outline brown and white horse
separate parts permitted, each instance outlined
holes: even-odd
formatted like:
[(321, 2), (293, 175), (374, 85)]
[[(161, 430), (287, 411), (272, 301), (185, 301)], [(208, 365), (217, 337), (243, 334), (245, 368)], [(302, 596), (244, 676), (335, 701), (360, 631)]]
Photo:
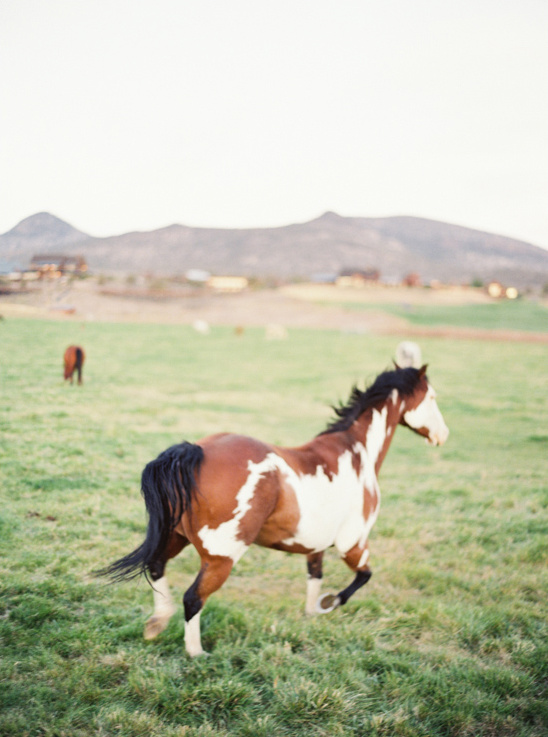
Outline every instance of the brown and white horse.
[[(145, 625), (144, 637), (151, 640), (164, 630), (175, 610), (165, 574), (166, 563), (191, 542), (201, 557), (201, 569), (184, 596), (186, 650), (192, 657), (203, 653), (200, 632), (200, 613), (208, 597), (226, 581), (233, 567), (252, 543), (269, 548), (307, 555), (308, 577), (305, 612), (309, 614), (329, 612), (344, 602), (370, 579), (368, 536), (379, 512), (380, 494), (377, 478), (397, 425), (406, 425), (435, 446), (444, 443), (449, 433), (423, 368), (406, 368), (383, 372), (365, 392), (354, 388), (347, 404), (335, 410), (337, 417), (325, 431), (301, 447), (283, 448), (237, 434), (217, 434), (199, 441), (172, 446), (147, 465), (142, 473), (142, 489), (149, 517), (146, 539), (137, 549), (100, 572), (119, 580), (143, 573), (153, 581), (154, 612)], [(338, 594), (320, 597), (323, 552), (333, 545), (355, 575), (353, 582)]]
[(70, 379), (70, 383), (72, 384), (74, 371), (77, 371), (78, 380), (78, 384), (82, 385), (82, 370), (85, 357), (84, 350), (79, 346), (70, 345), (66, 350), (64, 354), (64, 380)]

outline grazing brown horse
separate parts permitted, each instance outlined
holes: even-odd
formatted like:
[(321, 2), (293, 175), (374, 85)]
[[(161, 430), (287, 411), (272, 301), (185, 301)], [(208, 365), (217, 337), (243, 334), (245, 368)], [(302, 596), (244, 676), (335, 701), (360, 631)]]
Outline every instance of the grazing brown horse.
[[(235, 564), (252, 544), (308, 556), (308, 578), (305, 613), (326, 613), (343, 604), (370, 579), (368, 537), (379, 511), (380, 493), (377, 477), (398, 423), (407, 426), (436, 446), (445, 442), (449, 432), (438, 407), (424, 368), (406, 368), (383, 372), (365, 392), (354, 388), (347, 404), (335, 410), (337, 417), (319, 436), (297, 448), (282, 448), (237, 434), (216, 434), (192, 444), (186, 442), (170, 447), (144, 468), (141, 485), (149, 518), (146, 539), (137, 549), (100, 572), (116, 579), (129, 578), (142, 573), (153, 580), (154, 612), (146, 624), (144, 638), (153, 639), (164, 629), (175, 610), (165, 574), (166, 563), (192, 542), (201, 559), (201, 570), (184, 596), (186, 650), (192, 657), (203, 653), (200, 634), (200, 613), (208, 597), (222, 586)], [(353, 582), (338, 594), (320, 597), (323, 552), (333, 545), (355, 575)]]
[(75, 369), (77, 372), (78, 380), (78, 384), (82, 385), (82, 370), (85, 357), (84, 350), (79, 346), (69, 346), (64, 353), (64, 380), (70, 379), (70, 383), (73, 384), (73, 376)]

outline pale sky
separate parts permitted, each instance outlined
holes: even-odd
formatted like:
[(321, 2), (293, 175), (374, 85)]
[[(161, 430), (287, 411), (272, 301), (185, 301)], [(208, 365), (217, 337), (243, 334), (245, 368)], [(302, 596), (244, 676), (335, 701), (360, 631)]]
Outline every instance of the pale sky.
[(96, 237), (177, 224), (210, 227), (267, 227), (311, 220), (329, 209), (346, 216), (414, 215), (458, 224), (518, 238), (548, 248), (548, 0), (129, 0), (0, 0), (0, 234), (35, 212), (48, 211)]

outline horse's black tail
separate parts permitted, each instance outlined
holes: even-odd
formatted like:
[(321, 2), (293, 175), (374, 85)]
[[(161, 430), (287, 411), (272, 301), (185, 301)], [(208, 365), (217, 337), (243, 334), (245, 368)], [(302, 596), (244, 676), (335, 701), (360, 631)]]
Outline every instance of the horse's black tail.
[(204, 457), (203, 448), (194, 444), (185, 442), (167, 449), (145, 467), (142, 474), (141, 488), (144, 498), (148, 515), (148, 526), (145, 540), (137, 549), (96, 573), (108, 576), (115, 580), (132, 578), (144, 573), (147, 578), (150, 565), (162, 559), (171, 534), (179, 522), (183, 513), (191, 507), (192, 499), (197, 492), (196, 478)]
[(76, 347), (76, 362), (75, 367), (79, 370), (81, 370), (83, 363), (83, 352), (81, 348), (80, 347)]

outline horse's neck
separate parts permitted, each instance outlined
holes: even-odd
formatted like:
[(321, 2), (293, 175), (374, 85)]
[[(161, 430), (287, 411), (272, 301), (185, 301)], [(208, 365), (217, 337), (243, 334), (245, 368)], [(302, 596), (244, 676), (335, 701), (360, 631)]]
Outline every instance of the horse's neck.
[(399, 421), (399, 401), (390, 399), (380, 408), (367, 411), (359, 418), (356, 424), (357, 439), (364, 444), (367, 455), (374, 467), (377, 476), (387, 453), (394, 434), (395, 429)]

